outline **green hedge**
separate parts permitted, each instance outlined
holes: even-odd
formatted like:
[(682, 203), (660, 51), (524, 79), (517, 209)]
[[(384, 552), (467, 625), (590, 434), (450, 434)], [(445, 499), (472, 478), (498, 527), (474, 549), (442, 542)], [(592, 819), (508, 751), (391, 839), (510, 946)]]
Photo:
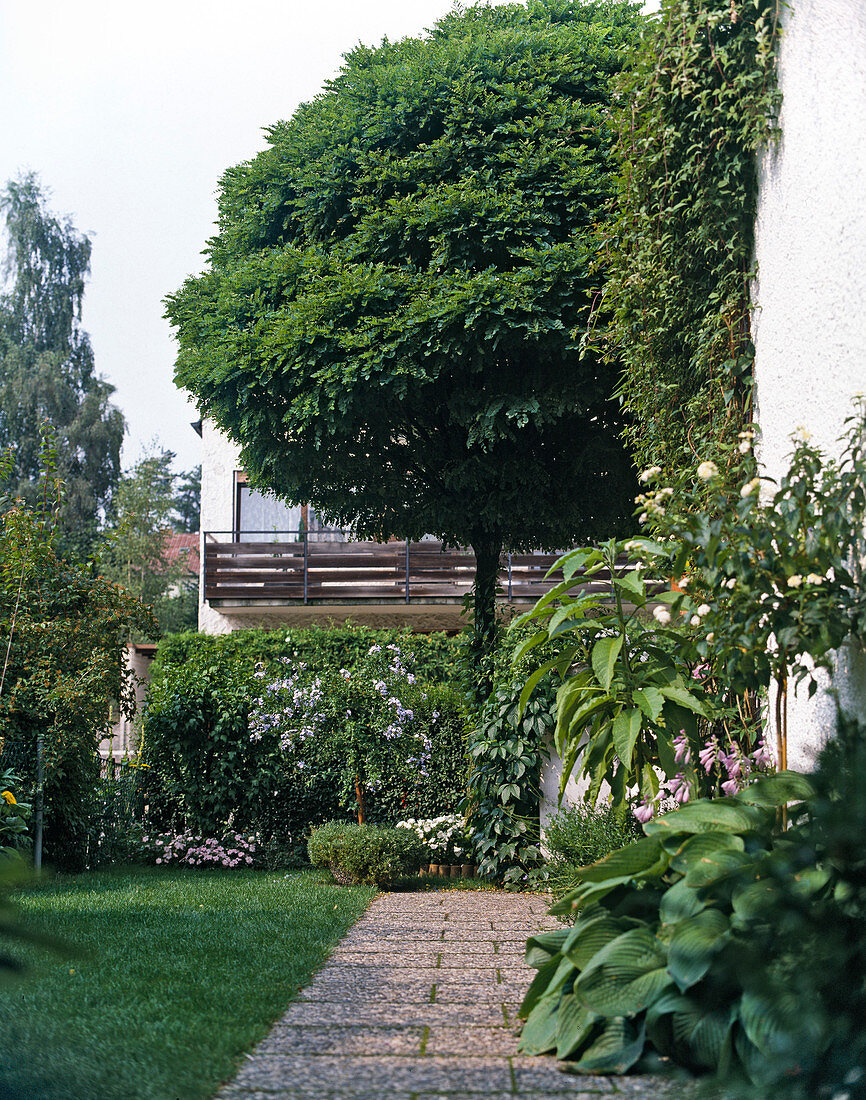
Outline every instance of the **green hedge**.
[(396, 760), (393, 777), (367, 796), (367, 814), (372, 821), (388, 824), (409, 816), (424, 817), (452, 811), (465, 794), (467, 767), (463, 697), (444, 684), (454, 650), (453, 640), (444, 635), (418, 636), (401, 632), (343, 628), (333, 630), (247, 631), (228, 636), (180, 635), (160, 643), (143, 717), (142, 762), (146, 764), (149, 812), (154, 824), (211, 836), (228, 828), (259, 831), (264, 838), (297, 844), (312, 828), (328, 819), (351, 817), (351, 793), (346, 790), (344, 750), (338, 737), (319, 733), (305, 749), (306, 767), (302, 780), (275, 752), (264, 752), (262, 743), (251, 738), (248, 720), (251, 706), (263, 689), (255, 669), (277, 678), (296, 671), (305, 677), (362, 665), (371, 646), (399, 642), (402, 652), (412, 652), (419, 684), (412, 701), (414, 727), (433, 741), (428, 776), (406, 779), (413, 769)]

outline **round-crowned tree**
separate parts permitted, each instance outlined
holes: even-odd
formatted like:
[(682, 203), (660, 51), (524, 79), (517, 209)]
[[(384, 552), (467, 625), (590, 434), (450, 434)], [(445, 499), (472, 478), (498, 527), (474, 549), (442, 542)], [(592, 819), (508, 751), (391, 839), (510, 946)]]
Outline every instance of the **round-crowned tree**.
[(492, 633), (496, 576), (502, 550), (555, 549), (579, 540), (614, 534), (630, 512), (634, 473), (621, 444), (617, 406), (610, 400), (617, 368), (578, 348), (601, 277), (592, 271), (598, 228), (612, 191), (611, 78), (622, 68), (638, 33), (638, 4), (581, 0), (532, 0), (527, 4), (454, 10), (421, 37), (354, 49), (320, 95), (268, 130), (268, 147), (254, 159), (226, 172), (221, 182), (219, 230), (208, 246), (209, 267), (166, 300), (179, 343), (176, 380), (241, 448), (242, 460), (252, 480), (292, 502), (312, 501), (320, 514), (367, 537), (436, 535), (452, 544), (470, 544), (476, 553), (475, 631), (482, 648)]

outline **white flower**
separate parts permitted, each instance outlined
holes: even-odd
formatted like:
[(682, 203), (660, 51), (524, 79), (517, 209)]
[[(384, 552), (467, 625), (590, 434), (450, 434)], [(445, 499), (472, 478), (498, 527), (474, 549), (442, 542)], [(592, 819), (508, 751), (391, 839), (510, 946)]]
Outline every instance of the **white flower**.
[(819, 585), (823, 583), (824, 579), (823, 577), (814, 573), (809, 573), (805, 579), (807, 584), (814, 585)]
[(704, 461), (697, 467), (697, 477), (703, 481), (708, 482), (717, 477), (719, 473), (717, 465), (712, 461)]
[(658, 476), (661, 472), (661, 468), (658, 466), (651, 466), (643, 471), (639, 476), (639, 481), (642, 483), (646, 483)]
[(657, 606), (653, 612), (653, 616), (660, 625), (664, 626), (669, 624), (671, 620), (671, 616), (669, 610), (663, 606)]
[(648, 518), (648, 513), (643, 511), (639, 517), (638, 522), (642, 525), (646, 523)]
[(708, 643), (710, 643), (714, 642), (714, 638), (715, 638), (714, 632), (711, 632), (707, 634), (706, 639)]
[(799, 588), (802, 584), (803, 580), (802, 576), (798, 574), (795, 574), (787, 579), (787, 587), (793, 589)]
[(725, 587), (730, 590), (736, 587), (737, 582), (735, 577), (730, 577), (725, 583)]
[(685, 576), (680, 579), (679, 584), (680, 589), (684, 591), (688, 588), (691, 583), (691, 577)]
[(711, 610), (710, 606), (706, 604), (701, 604), (697, 610), (697, 615), (703, 617), (709, 614)]
[(699, 626), (701, 623), (701, 618), (697, 614), (690, 617), (690, 624), (695, 627)]
[(807, 443), (812, 437), (812, 433), (802, 424), (797, 426), (793, 434), (792, 438), (797, 441)]
[(738, 445), (738, 449), (740, 453), (744, 455), (748, 454), (751, 450), (751, 443), (747, 440), (742, 440)]
[(760, 488), (760, 479), (756, 477), (752, 479), (741, 487), (740, 494), (741, 498), (745, 499), (757, 493)]
[(827, 580), (833, 582), (835, 579), (835, 573), (833, 567), (830, 567), (826, 573), (825, 576)]

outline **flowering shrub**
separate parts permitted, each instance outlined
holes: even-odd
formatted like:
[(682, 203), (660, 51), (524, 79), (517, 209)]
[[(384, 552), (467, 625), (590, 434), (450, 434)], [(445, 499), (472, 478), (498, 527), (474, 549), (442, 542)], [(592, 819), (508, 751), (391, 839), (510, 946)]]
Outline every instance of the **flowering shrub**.
[(178, 835), (169, 834), (153, 835), (147, 834), (142, 837), (142, 850), (157, 865), (183, 864), (189, 866), (233, 868), (238, 867), (250, 867), (254, 864), (257, 845), (256, 837), (230, 833), (219, 839), (184, 834)]
[(429, 774), (433, 741), (425, 729), (414, 724), (413, 700), (418, 693), (415, 676), (400, 645), (371, 645), (365, 662), (352, 669), (342, 668), (304, 680), (304, 666), (292, 671), (284, 658), (285, 676), (271, 676), (263, 666), (256, 670), (262, 694), (253, 701), (249, 719), (250, 742), (276, 752), (302, 784), (310, 771), (310, 741), (325, 734), (342, 757), (341, 796), (347, 804), (353, 796), (359, 823), (366, 821), (368, 792), (376, 792), (398, 767), (423, 778)]
[(473, 846), (464, 821), (460, 814), (446, 814), (432, 819), (418, 819), (410, 818), (398, 822), (396, 827), (407, 829), (414, 833), (424, 844), (425, 854), (430, 861), (451, 864), (460, 862), (473, 857)]

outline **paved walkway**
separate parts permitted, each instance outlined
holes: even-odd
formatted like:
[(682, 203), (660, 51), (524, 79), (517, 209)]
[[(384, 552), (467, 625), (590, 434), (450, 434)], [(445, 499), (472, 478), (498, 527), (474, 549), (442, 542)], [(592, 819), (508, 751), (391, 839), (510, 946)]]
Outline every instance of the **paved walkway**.
[(243, 1065), (236, 1079), (219, 1093), (220, 1100), (498, 1100), (560, 1100), (625, 1096), (646, 1099), (686, 1096), (681, 1087), (646, 1077), (577, 1077), (560, 1072), (553, 1057), (532, 1058), (516, 1054), (517, 1009), (533, 974), (523, 961), (525, 939), (536, 930), (560, 927), (547, 913), (548, 900), (537, 896), (486, 891), (440, 891), (425, 893), (381, 894), (336, 949), (331, 958)]

